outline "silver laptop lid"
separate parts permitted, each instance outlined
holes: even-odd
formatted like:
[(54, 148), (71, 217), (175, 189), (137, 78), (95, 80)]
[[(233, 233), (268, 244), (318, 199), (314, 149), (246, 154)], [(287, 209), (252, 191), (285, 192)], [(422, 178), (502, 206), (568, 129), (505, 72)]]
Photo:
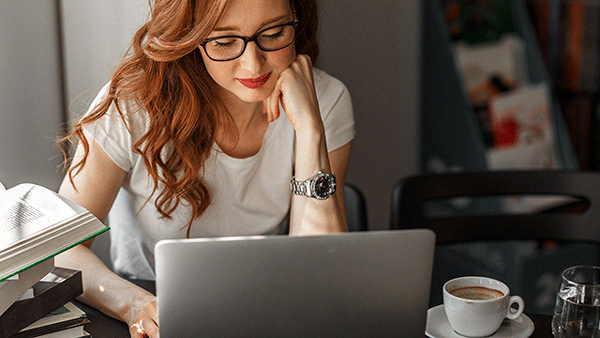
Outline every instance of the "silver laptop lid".
[(395, 231), (374, 231), (303, 237), (282, 236), (171, 240), (160, 241), (155, 247), (158, 305), (160, 333), (162, 338), (179, 337), (424, 337), (435, 240), (435, 235), (430, 230), (399, 230)]

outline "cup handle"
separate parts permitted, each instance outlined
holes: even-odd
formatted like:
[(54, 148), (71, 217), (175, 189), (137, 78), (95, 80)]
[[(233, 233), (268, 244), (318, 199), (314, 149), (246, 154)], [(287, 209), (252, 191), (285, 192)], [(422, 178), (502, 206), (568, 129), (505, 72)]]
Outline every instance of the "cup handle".
[[(513, 320), (517, 318), (522, 314), (524, 307), (524, 302), (522, 298), (518, 296), (511, 296), (509, 300), (509, 309), (508, 307), (506, 318)], [(515, 310), (512, 309), (511, 305), (515, 303), (518, 304), (518, 308)]]

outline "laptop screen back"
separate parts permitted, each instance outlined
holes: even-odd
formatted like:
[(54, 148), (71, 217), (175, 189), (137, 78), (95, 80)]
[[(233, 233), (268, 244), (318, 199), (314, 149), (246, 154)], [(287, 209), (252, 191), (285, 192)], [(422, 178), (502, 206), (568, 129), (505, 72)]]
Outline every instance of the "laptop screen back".
[(171, 240), (165, 240), (158, 243), (155, 250), (160, 337), (384, 337), (424, 337), (435, 240), (433, 232), (426, 230), (401, 230), (397, 231), (374, 231), (303, 237), (282, 236)]

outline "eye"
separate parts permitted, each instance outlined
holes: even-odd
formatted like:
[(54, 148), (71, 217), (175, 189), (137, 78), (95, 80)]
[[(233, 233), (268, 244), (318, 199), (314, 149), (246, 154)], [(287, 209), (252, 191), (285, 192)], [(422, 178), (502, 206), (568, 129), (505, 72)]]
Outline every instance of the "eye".
[(236, 43), (237, 38), (219, 38), (217, 39), (209, 41), (212, 46), (212, 47), (224, 49), (233, 47)]
[(267, 30), (260, 35), (260, 37), (263, 39), (276, 39), (283, 36), (284, 34), (284, 27), (278, 27)]

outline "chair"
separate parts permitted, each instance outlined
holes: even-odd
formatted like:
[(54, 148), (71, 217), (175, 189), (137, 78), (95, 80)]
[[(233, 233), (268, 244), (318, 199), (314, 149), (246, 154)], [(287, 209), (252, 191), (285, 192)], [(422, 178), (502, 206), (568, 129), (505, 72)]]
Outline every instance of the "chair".
[[(497, 171), (414, 176), (405, 179), (395, 185), (392, 195), (391, 229), (428, 227), (436, 233), (438, 243), (447, 243), (480, 240), (509, 240), (546, 239), (574, 241), (600, 242), (600, 174), (588, 172), (542, 170), (544, 171)], [(457, 197), (494, 196), (522, 196), (524, 195), (571, 196), (578, 199), (563, 208), (588, 205), (586, 212), (575, 212), (563, 213), (556, 207), (549, 212), (510, 214), (467, 215), (436, 218), (427, 217), (423, 212), (426, 201), (446, 199)]]
[[(391, 229), (428, 228), (436, 232), (437, 244), (431, 297), (433, 306), (441, 301), (440, 287), (446, 279), (466, 274), (485, 274), (509, 281), (512, 275), (519, 274), (530, 282), (516, 279), (512, 281), (521, 293), (537, 287), (536, 283), (547, 283), (546, 305), (552, 307), (558, 275), (562, 269), (575, 264), (598, 264), (598, 248), (594, 245), (573, 247), (561, 244), (557, 246), (551, 240), (557, 243), (579, 242), (600, 243), (600, 173), (569, 171), (532, 170), (528, 171), (496, 171), (452, 173), (411, 176), (399, 181), (393, 188), (390, 224)], [(470, 203), (485, 207), (494, 203), (501, 206), (500, 197), (539, 196), (565, 196), (569, 199), (561, 204), (530, 212), (506, 213), (500, 208), (488, 208), (488, 212), (467, 212), (458, 207), (451, 213), (452, 198), (462, 198), (462, 207)], [(513, 263), (504, 265), (521, 271), (504, 271), (482, 268), (482, 262), (489, 263), (494, 255), (497, 262), (500, 255), (516, 257)], [(527, 306), (533, 307), (535, 302), (541, 302), (539, 292), (529, 300), (525, 299)], [(530, 245), (524, 250), (524, 243), (534, 243), (533, 250)], [(552, 247), (549, 249), (540, 249), (540, 245)], [(542, 274), (546, 280), (541, 282)], [(552, 278), (547, 276), (552, 271)]]
[(349, 183), (345, 183), (344, 188), (344, 201), (346, 212), (347, 222), (349, 231), (367, 231), (368, 229), (366, 202), (364, 195), (358, 187)]

